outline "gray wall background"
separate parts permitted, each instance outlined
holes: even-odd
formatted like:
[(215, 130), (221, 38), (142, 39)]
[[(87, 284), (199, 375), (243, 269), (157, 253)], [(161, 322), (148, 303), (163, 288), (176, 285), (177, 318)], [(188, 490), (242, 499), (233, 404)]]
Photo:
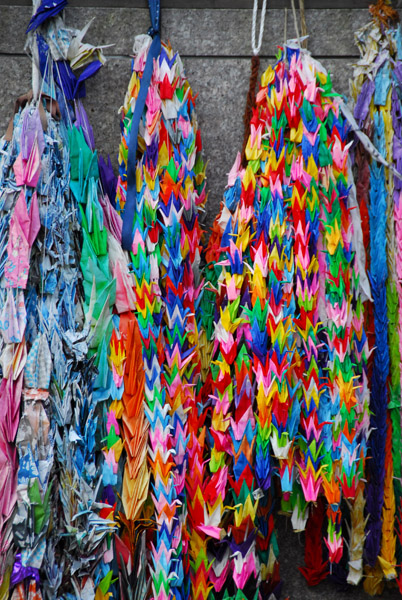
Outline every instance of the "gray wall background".
[[(252, 0), (162, 0), (162, 35), (181, 55), (192, 89), (198, 94), (197, 113), (201, 128), (205, 159), (209, 161), (207, 172), (209, 193), (207, 208), (207, 224), (211, 225), (218, 210), (228, 173), (241, 146), (243, 134), (242, 119), (248, 85), (251, 49)], [(93, 16), (95, 19), (84, 41), (94, 44), (115, 44), (105, 51), (108, 60), (105, 67), (87, 85), (86, 109), (94, 129), (97, 149), (104, 155), (110, 154), (115, 168), (120, 135), (118, 110), (122, 103), (130, 75), (130, 55), (135, 34), (146, 32), (150, 24), (145, 0), (71, 0), (65, 12), (67, 24), (81, 29)], [(347, 95), (353, 64), (359, 56), (354, 43), (354, 31), (369, 21), (368, 0), (306, 0), (306, 19), (309, 36), (308, 48), (331, 72), (336, 90)], [(24, 55), (25, 30), (31, 15), (31, 2), (27, 0), (0, 1), (0, 136), (4, 133), (17, 97), (30, 89), (30, 60)], [(294, 600), (343, 599), (352, 598), (357, 600), (369, 597), (360, 589), (342, 590), (326, 582), (315, 588), (308, 589), (296, 567), (303, 565), (303, 535), (294, 534), (284, 517), (277, 516), (281, 571), (285, 583), (284, 594)], [(261, 72), (274, 58), (277, 45), (284, 41), (285, 8), (290, 6), (289, 0), (268, 0), (264, 39), (261, 54)], [(295, 37), (292, 10), (287, 11), (287, 37)], [(401, 597), (396, 589), (387, 588), (382, 597), (388, 599)], [(401, 2), (393, 4), (401, 8)]]

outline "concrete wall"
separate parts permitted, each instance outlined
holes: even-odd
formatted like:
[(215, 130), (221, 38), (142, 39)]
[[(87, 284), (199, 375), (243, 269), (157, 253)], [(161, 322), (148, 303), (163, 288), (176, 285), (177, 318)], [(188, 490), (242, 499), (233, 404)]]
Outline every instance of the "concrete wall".
[[(251, 0), (164, 0), (162, 4), (163, 35), (181, 55), (190, 83), (198, 95), (197, 112), (201, 126), (205, 157), (209, 162), (208, 172), (209, 198), (207, 217), (210, 225), (216, 214), (226, 182), (226, 174), (230, 169), (241, 144), (243, 134), (242, 119), (250, 65)], [(146, 32), (149, 23), (145, 0), (70, 0), (70, 8), (66, 10), (67, 24), (80, 28), (91, 18), (96, 17), (85, 40), (91, 43), (115, 45), (105, 51), (108, 63), (87, 86), (85, 105), (94, 128), (97, 147), (103, 154), (110, 153), (115, 166), (120, 134), (118, 109), (122, 102), (130, 74), (130, 54), (135, 34)], [(348, 80), (358, 53), (354, 45), (353, 32), (368, 21), (368, 0), (306, 0), (306, 21), (310, 36), (309, 49), (331, 71), (336, 90), (348, 95)], [(5, 131), (16, 97), (30, 89), (30, 61), (24, 54), (25, 31), (31, 12), (29, 0), (0, 1), (0, 134)], [(308, 590), (297, 568), (303, 561), (303, 535), (298, 536), (291, 531), (291, 524), (278, 516), (281, 572), (285, 583), (284, 593), (294, 600), (367, 598), (362, 590), (342, 591), (327, 582)], [(263, 46), (261, 52), (261, 70), (272, 61), (277, 47), (284, 39), (285, 0), (269, 0)], [(294, 36), (292, 12), (287, 10), (287, 31), (289, 38)], [(400, 598), (399, 591), (390, 589), (384, 592), (383, 599)]]

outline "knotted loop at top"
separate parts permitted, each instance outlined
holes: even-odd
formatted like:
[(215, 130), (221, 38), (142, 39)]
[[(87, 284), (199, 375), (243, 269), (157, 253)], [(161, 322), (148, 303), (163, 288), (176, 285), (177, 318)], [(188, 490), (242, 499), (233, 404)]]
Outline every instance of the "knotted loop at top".
[(160, 8), (160, 0), (149, 0), (149, 10), (150, 14), (151, 26), (147, 34), (154, 38), (156, 34), (160, 34), (161, 27), (160, 22), (161, 13)]

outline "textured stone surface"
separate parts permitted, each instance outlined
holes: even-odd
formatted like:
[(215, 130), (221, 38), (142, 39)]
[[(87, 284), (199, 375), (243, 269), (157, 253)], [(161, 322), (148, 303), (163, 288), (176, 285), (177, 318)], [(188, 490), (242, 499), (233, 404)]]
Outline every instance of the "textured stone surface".
[[(251, 8), (253, 3), (252, 0), (161, 0), (161, 4), (162, 8), (177, 8), (181, 9), (194, 8), (211, 8), (216, 9)], [(78, 6), (117, 8), (147, 8), (147, 0), (69, 0), (69, 6)], [(305, 0), (305, 9), (341, 8), (367, 8), (373, 0)], [(0, 0), (0, 6), (16, 5), (21, 6), (31, 6), (32, 0)], [(270, 0), (268, 5), (272, 8), (278, 8), (291, 7), (291, 0)], [(393, 0), (393, 5), (400, 8), (402, 4), (401, 0)], [(259, 0), (259, 5), (261, 5), (261, 0)]]
[[(186, 10), (166, 9), (162, 16), (163, 39), (169, 39), (182, 56), (249, 56), (251, 52), (251, 11), (244, 9), (233, 10), (193, 9)], [(149, 26), (148, 10), (142, 9), (128, 8), (117, 10), (102, 8), (66, 8), (66, 21), (70, 26), (81, 27), (94, 17), (94, 21), (84, 41), (101, 44), (113, 43), (114, 47), (106, 50), (109, 55), (127, 55), (131, 52), (134, 35), (145, 32)], [(353, 37), (353, 32), (367, 21), (367, 11), (350, 9), (328, 9), (306, 11), (306, 23), (310, 35), (309, 48), (315, 56), (358, 56)], [(0, 38), (0, 52), (12, 54), (22, 53), (25, 40), (25, 30), (31, 15), (31, 8), (11, 6), (1, 8), (3, 34)], [(273, 56), (284, 39), (285, 11), (278, 9), (267, 10), (264, 39), (260, 55)], [(289, 38), (295, 36), (292, 13), (288, 10), (287, 19), (287, 33)]]
[(30, 89), (31, 65), (30, 60), (26, 57), (0, 56), (0, 135), (3, 135), (10, 119), (13, 113), (14, 105), (16, 98)]

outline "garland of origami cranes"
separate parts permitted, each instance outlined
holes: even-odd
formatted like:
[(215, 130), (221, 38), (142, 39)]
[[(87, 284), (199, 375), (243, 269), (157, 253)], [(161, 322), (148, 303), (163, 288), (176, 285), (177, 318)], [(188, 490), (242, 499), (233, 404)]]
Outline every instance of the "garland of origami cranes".
[(275, 64), (266, 68), (255, 92), (266, 5), (264, 1), (259, 40), (255, 43), (257, 2), (253, 12), (253, 56), (243, 152), (236, 157), (208, 242), (201, 226), (206, 200), (206, 176), (194, 98), (179, 55), (160, 39), (160, 2), (150, 0), (151, 31), (135, 40), (131, 77), (122, 110), (117, 179), (110, 163), (98, 158), (93, 133), (83, 105), (85, 82), (104, 64), (103, 48), (82, 42), (89, 25), (78, 31), (65, 26), (61, 13), (67, 1), (36, 0), (27, 36), (33, 61), (32, 92), (20, 98), (6, 134), (0, 141), (0, 484), (0, 599), (87, 598), (230, 600), (281, 597), (275, 512), (288, 514), (296, 531), (305, 531), (305, 566), (300, 569), (310, 586), (329, 576), (356, 586), (362, 578), (367, 592), (380, 594), (386, 581), (394, 580), (402, 593), (401, 381), (402, 253), (402, 37), (396, 14), (385, 0), (371, 8), (372, 21), (355, 34), (362, 59), (353, 67), (354, 115), (333, 88), (329, 72), (302, 47), (305, 33), (280, 47)]

